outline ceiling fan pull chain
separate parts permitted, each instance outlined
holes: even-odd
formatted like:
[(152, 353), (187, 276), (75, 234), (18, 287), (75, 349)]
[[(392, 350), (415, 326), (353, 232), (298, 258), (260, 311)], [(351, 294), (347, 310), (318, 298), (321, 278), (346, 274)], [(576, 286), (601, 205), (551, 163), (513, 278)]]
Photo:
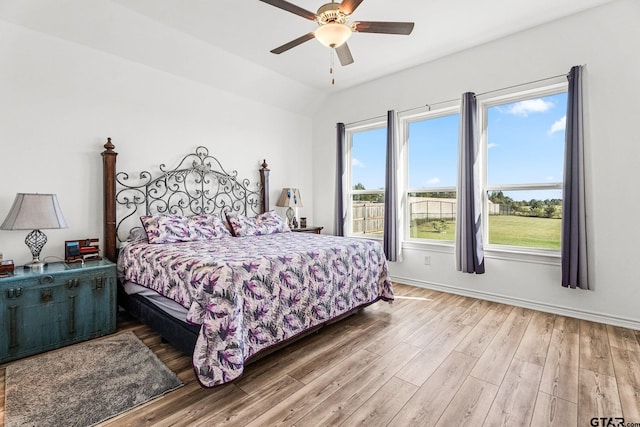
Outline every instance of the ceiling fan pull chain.
[(335, 84), (334, 69), (334, 50), (332, 47), (330, 50), (330, 75), (332, 76), (331, 83), (333, 85)]

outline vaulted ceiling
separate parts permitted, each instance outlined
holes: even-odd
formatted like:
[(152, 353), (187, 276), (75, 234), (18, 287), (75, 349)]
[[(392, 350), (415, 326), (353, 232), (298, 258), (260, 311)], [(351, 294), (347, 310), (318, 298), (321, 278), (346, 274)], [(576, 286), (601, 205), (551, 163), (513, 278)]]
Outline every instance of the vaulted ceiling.
[[(348, 43), (355, 62), (343, 68), (335, 59), (335, 85), (331, 84), (329, 69), (331, 62), (330, 50), (314, 39), (279, 55), (271, 54), (270, 50), (316, 29), (316, 23), (257, 0), (56, 0), (11, 0), (0, 2), (0, 19), (188, 79), (307, 116), (330, 94), (353, 86), (597, 6), (614, 0), (364, 0), (352, 15), (352, 20), (416, 22), (413, 32), (410, 36), (354, 33)], [(297, 5), (314, 13), (327, 0), (292, 0)]]
[[(389, 21), (414, 21), (416, 27), (410, 36), (355, 33), (348, 41), (355, 63), (342, 68), (336, 59), (336, 87), (342, 89), (462, 50), (605, 3), (611, 0), (368, 0), (364, 0), (352, 16), (352, 20)], [(270, 50), (318, 28), (315, 23), (257, 0), (219, 1), (215, 0), (114, 0), (122, 5), (248, 60), (259, 64), (316, 89), (331, 90), (329, 71), (331, 51), (314, 39), (280, 55), (271, 54)], [(314, 13), (327, 0), (288, 0), (293, 3)]]

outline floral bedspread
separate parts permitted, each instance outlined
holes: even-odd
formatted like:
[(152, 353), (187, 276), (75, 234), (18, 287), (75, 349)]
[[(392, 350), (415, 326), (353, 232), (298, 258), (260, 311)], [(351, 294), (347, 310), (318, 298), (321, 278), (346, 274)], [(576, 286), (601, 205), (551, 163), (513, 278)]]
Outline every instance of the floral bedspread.
[(245, 361), (260, 350), (283, 341), (360, 306), (382, 299), (393, 300), (393, 293), (381, 244), (372, 241), (313, 234), (288, 232), (270, 235), (243, 237), (224, 237), (216, 240), (165, 244), (132, 243), (121, 250), (119, 263), (125, 279), (150, 288), (176, 301), (188, 309), (187, 321), (201, 326), (193, 357), (194, 368), (202, 385), (210, 387), (233, 380), (242, 374)]

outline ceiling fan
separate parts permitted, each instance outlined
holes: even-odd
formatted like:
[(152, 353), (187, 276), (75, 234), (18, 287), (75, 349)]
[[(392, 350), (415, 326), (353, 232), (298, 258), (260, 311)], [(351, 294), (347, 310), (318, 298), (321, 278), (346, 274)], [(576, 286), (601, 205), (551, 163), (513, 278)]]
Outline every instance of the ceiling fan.
[(259, 0), (263, 2), (316, 22), (319, 26), (317, 29), (272, 50), (273, 54), (280, 54), (309, 40), (315, 38), (327, 47), (335, 49), (341, 65), (345, 66), (354, 62), (349, 48), (346, 42), (353, 32), (408, 35), (413, 31), (414, 22), (357, 21), (348, 23), (350, 16), (364, 0), (343, 0), (340, 4), (334, 1), (323, 5), (314, 13), (284, 0)]

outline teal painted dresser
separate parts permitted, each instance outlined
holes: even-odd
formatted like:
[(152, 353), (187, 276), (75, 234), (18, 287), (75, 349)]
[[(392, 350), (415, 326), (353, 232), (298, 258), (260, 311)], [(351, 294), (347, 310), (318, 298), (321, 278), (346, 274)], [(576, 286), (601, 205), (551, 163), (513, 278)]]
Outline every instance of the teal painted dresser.
[(78, 264), (52, 263), (45, 266), (44, 271), (36, 273), (18, 266), (13, 276), (0, 278), (0, 363), (57, 348), (112, 333), (116, 331), (116, 265), (106, 260)]

